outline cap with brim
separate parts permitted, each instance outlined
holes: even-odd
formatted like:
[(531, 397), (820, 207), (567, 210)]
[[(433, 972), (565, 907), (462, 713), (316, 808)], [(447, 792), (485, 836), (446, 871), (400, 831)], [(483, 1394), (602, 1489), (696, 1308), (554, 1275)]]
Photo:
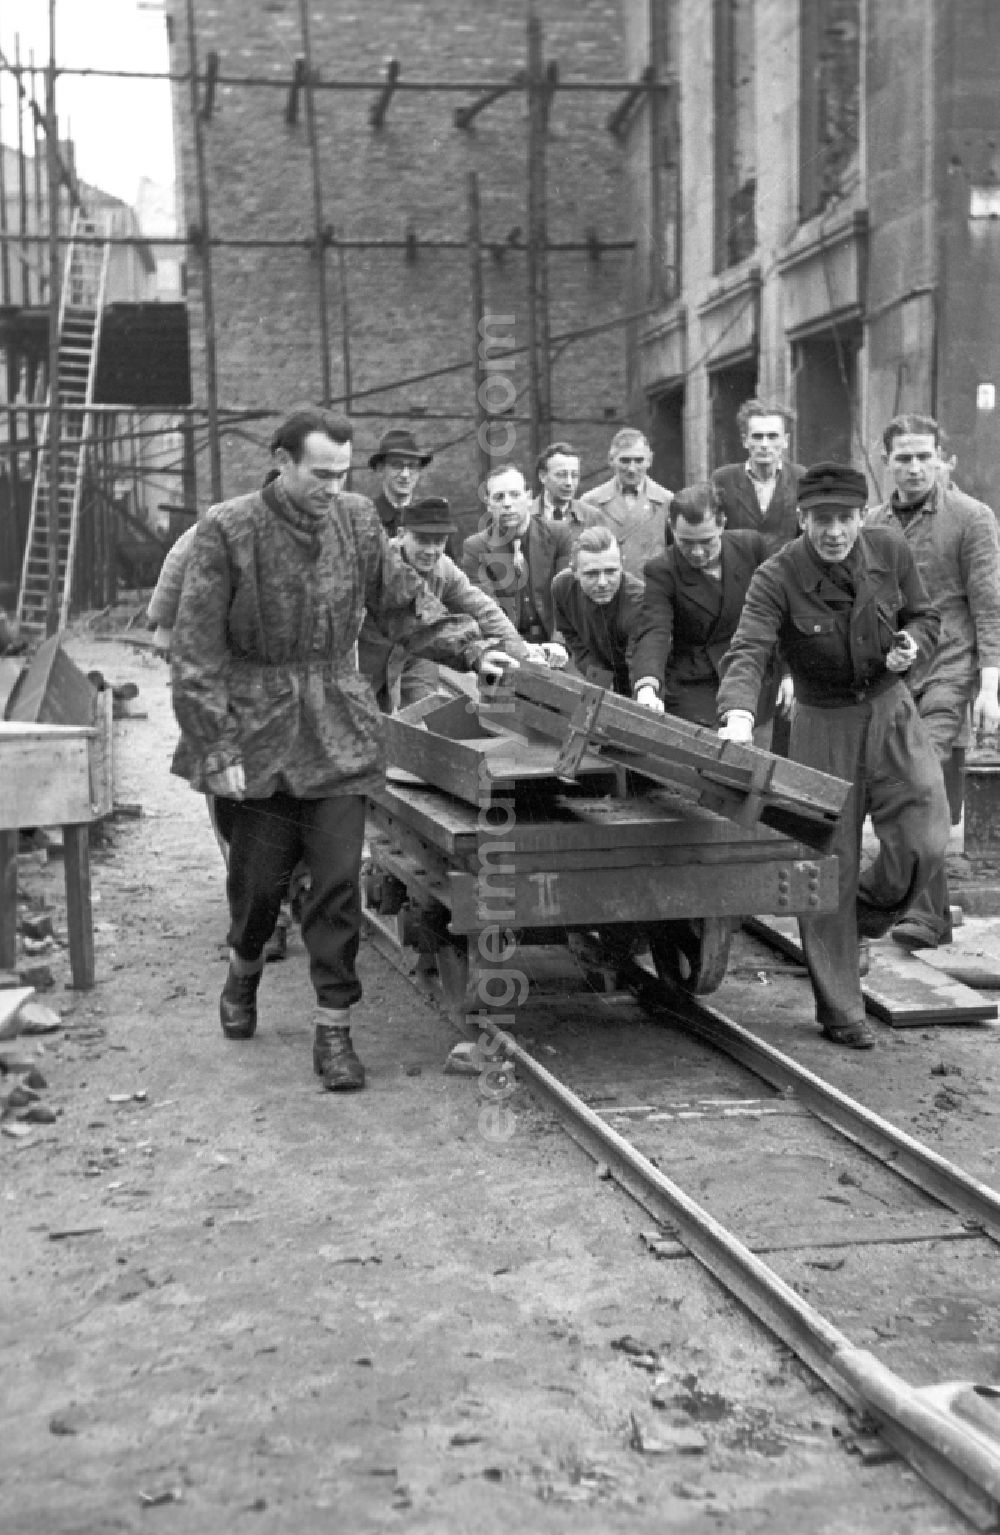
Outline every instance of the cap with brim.
[(377, 451), (369, 457), (369, 467), (373, 470), (377, 470), (389, 455), (396, 455), (411, 458), (424, 467), (432, 461), (434, 454), (421, 450), (413, 434), (406, 429), (392, 428), (382, 435)]
[(452, 518), (448, 501), (438, 496), (413, 502), (402, 510), (401, 525), (404, 529), (430, 534), (444, 535), (458, 532), (457, 525)]
[(809, 467), (800, 478), (798, 488), (798, 507), (804, 512), (816, 507), (826, 505), (854, 508), (864, 507), (868, 500), (868, 488), (865, 476), (851, 466), (830, 462), (822, 462)]

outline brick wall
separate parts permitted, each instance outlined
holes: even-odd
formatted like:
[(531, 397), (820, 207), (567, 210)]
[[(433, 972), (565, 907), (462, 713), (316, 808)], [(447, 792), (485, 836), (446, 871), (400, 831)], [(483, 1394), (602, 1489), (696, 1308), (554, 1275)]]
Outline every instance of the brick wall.
[[(453, 127), (453, 112), (476, 93), (398, 93), (379, 132), (368, 125), (373, 93), (319, 90), (315, 94), (325, 219), (341, 238), (402, 238), (411, 226), (419, 239), (415, 261), (399, 250), (348, 251), (343, 259), (344, 293), (337, 254), (326, 253), (333, 395), (344, 393), (343, 310), (347, 311), (353, 393), (355, 398), (356, 464), (363, 464), (386, 426), (409, 424), (437, 454), (422, 485), (450, 496), (471, 519), (476, 509), (476, 461), (470, 368), (393, 391), (393, 380), (471, 358), (473, 341), (468, 251), (420, 248), (420, 240), (466, 237), (466, 172), (479, 171), (484, 237), (502, 247), (512, 229), (526, 230), (526, 98), (517, 92), (489, 107), (469, 132)], [(220, 404), (277, 410), (323, 393), (316, 259), (307, 249), (213, 249)], [(401, 61), (403, 79), (504, 79), (526, 64), (525, 5), (468, 0), (366, 0), (365, 5), (328, 0), (311, 6), (312, 56), (321, 78), (378, 78), (389, 55)], [(314, 227), (312, 176), (303, 102), (296, 127), (284, 123), (287, 88), (219, 86), (212, 117), (204, 126), (213, 237), (311, 238)], [(589, 227), (606, 240), (630, 238), (623, 202), (621, 150), (603, 125), (617, 98), (609, 94), (561, 92), (552, 103), (549, 143), (549, 240), (583, 240)], [(264, 75), (287, 83), (302, 46), (298, 0), (195, 0), (199, 65), (216, 49), (224, 75)], [(624, 336), (616, 331), (557, 351), (553, 369), (553, 412), (598, 420), (552, 428), (580, 446), (590, 483), (602, 476), (608, 441), (620, 420), (624, 397)], [(595, 0), (551, 0), (540, 7), (546, 53), (566, 78), (621, 79), (625, 70), (618, 5)], [(628, 306), (630, 253), (608, 251), (596, 263), (583, 251), (550, 255), (552, 335), (609, 319)], [(513, 320), (504, 330), (518, 347), (527, 344), (524, 253), (510, 248), (483, 264), (487, 307)], [(254, 483), (265, 461), (268, 421), (223, 433), (224, 488), (228, 495)], [(198, 222), (189, 87), (175, 86), (175, 113), (186, 223)], [(206, 401), (200, 264), (192, 253), (188, 268), (194, 399)], [(182, 0), (169, 0), (174, 70), (188, 65), (186, 7)], [(513, 457), (527, 469), (529, 428), (519, 424)], [(207, 454), (199, 453), (199, 501), (209, 493)], [(519, 391), (527, 389), (523, 353), (512, 376)], [(374, 488), (366, 469), (354, 476), (355, 489)]]

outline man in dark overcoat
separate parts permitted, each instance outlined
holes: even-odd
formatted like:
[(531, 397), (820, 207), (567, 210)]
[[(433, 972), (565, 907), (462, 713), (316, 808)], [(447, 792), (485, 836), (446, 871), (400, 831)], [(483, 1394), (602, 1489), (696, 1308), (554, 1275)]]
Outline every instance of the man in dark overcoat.
[[(821, 462), (804, 473), (798, 490), (803, 534), (765, 562), (752, 579), (738, 628), (722, 664), (718, 708), (724, 738), (750, 742), (762, 677), (777, 646), (794, 682), (790, 758), (852, 782), (854, 786), (831, 842), (840, 864), (839, 905), (833, 913), (800, 919), (801, 937), (822, 1034), (835, 1043), (868, 1049), (874, 1040), (866, 1022), (859, 972), (859, 937), (882, 937), (943, 866), (951, 821), (940, 761), (904, 679), (910, 667), (933, 650), (941, 624), (907, 544), (889, 529), (861, 527), (868, 487), (864, 475), (849, 466)], [(870, 866), (861, 870), (862, 826), (869, 813), (881, 848)]]

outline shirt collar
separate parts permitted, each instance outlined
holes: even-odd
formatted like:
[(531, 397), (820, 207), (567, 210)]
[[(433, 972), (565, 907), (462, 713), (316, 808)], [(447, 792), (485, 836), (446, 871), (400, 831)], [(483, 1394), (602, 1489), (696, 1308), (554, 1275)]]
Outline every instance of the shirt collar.
[(750, 478), (758, 483), (765, 484), (771, 484), (775, 482), (781, 473), (783, 465), (783, 461), (779, 461), (774, 476), (768, 479), (765, 478), (758, 473), (753, 466), (752, 462), (749, 458), (746, 462), (745, 469), (747, 474)]
[(925, 497), (914, 503), (904, 503), (900, 497), (898, 491), (893, 491), (890, 500), (890, 507), (893, 512), (915, 515), (920, 512), (925, 511), (930, 514), (936, 513), (938, 509), (938, 497), (939, 487), (936, 483), (930, 488)]

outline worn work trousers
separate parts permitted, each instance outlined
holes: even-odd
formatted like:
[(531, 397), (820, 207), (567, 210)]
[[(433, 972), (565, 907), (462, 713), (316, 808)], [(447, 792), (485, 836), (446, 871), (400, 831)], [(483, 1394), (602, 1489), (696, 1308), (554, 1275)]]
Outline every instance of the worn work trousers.
[[(908, 691), (902, 681), (882, 695), (852, 706), (829, 709), (794, 705), (789, 757), (854, 783), (830, 849), (839, 859), (839, 903), (836, 912), (799, 920), (801, 937), (821, 1027), (861, 1022), (865, 1018), (858, 963), (858, 938), (883, 935), (942, 868), (951, 824), (940, 761)], [(861, 874), (862, 829), (866, 814), (870, 814), (881, 848), (873, 863)]]
[(227, 887), (231, 921), (228, 943), (243, 960), (256, 961), (272, 933), (293, 871), (301, 858), (309, 872), (309, 890), (302, 905), (301, 935), (310, 958), (310, 974), (319, 1007), (337, 1009), (352, 1006), (362, 995), (355, 968), (360, 938), (361, 910), (359, 884), (366, 808), (362, 796), (349, 795), (303, 800), (280, 792), (267, 799), (233, 802)]
[[(916, 702), (921, 719), (944, 769), (951, 759), (955, 744), (964, 737), (971, 691), (952, 681), (942, 681), (931, 684), (917, 693)], [(940, 943), (950, 943), (952, 936), (949, 892), (946, 868), (944, 864), (909, 908), (907, 919), (926, 928), (929, 937)]]

